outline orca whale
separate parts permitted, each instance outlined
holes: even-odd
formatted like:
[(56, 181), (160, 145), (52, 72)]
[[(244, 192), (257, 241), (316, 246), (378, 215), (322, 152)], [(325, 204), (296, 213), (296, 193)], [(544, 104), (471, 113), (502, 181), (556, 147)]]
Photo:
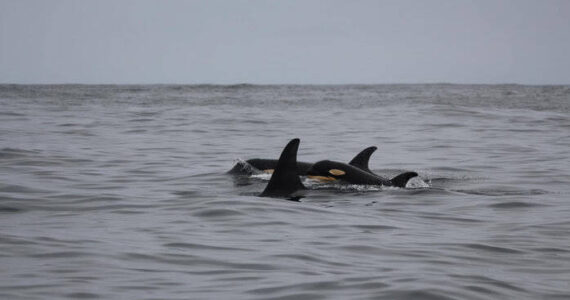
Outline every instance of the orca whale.
[[(256, 158), (247, 160), (245, 162), (241, 161), (237, 163), (232, 169), (228, 171), (228, 174), (237, 175), (251, 175), (259, 171), (266, 173), (273, 173), (278, 161), (274, 159), (262, 159)], [(369, 173), (372, 173), (368, 166), (370, 157), (378, 148), (374, 146), (370, 146), (359, 153), (348, 163)], [(313, 164), (305, 162), (297, 161), (297, 169), (298, 175), (303, 176), (307, 175), (307, 172)]]
[(321, 181), (335, 181), (337, 180), (351, 184), (373, 185), (392, 186), (404, 188), (409, 180), (419, 175), (415, 172), (406, 172), (398, 175), (391, 179), (385, 178), (373, 173), (367, 168), (368, 172), (364, 170), (345, 163), (327, 160), (315, 162), (307, 172), (308, 177), (314, 179)]
[(300, 179), (297, 168), (297, 153), (300, 141), (298, 138), (294, 138), (285, 147), (282, 152), (269, 182), (264, 190), (260, 195), (262, 197), (288, 197), (295, 196), (294, 193), (305, 188)]
[[(360, 154), (355, 157), (357, 163), (361, 168), (348, 164), (327, 160), (320, 161), (312, 165), (307, 172), (309, 178), (329, 180), (337, 180), (353, 184), (393, 186), (404, 188), (409, 180), (419, 175), (415, 172), (406, 172), (389, 179), (382, 177), (371, 172), (368, 167), (368, 160), (370, 156), (376, 149), (376, 147), (369, 147), (361, 152), (362, 156), (358, 158)], [(307, 188), (301, 182), (298, 170), (297, 154), (300, 140), (296, 138), (290, 141), (285, 147), (276, 163), (274, 171), (265, 189), (259, 196), (262, 197), (286, 197), (294, 200), (298, 200), (298, 192)]]

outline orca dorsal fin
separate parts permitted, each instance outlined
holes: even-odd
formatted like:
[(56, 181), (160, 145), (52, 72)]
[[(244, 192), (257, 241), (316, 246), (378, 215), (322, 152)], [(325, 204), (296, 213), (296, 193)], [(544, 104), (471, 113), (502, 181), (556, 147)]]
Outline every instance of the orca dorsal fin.
[(418, 173), (414, 172), (406, 172), (396, 176), (390, 180), (393, 185), (397, 187), (404, 188), (409, 180), (414, 177), (418, 176)]
[(260, 196), (263, 197), (286, 197), (290, 196), (296, 191), (304, 188), (297, 171), (297, 153), (300, 141), (298, 138), (294, 138), (285, 147), (282, 152), (270, 180), (265, 189)]
[(349, 163), (349, 164), (362, 170), (369, 173), (373, 173), (372, 172), (369, 168), (369, 161), (372, 154), (377, 150), (377, 146), (372, 146), (363, 150), (354, 157)]

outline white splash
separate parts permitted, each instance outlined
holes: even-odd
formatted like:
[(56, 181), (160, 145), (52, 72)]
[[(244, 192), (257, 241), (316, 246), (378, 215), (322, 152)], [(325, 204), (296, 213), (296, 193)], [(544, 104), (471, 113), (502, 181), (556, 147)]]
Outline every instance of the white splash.
[(413, 189), (428, 188), (429, 186), (429, 184), (428, 184), (419, 177), (412, 177), (407, 183), (405, 187), (406, 188)]
[(260, 173), (258, 174), (253, 174), (249, 176), (252, 178), (264, 180), (270, 181), (272, 174), (268, 173)]

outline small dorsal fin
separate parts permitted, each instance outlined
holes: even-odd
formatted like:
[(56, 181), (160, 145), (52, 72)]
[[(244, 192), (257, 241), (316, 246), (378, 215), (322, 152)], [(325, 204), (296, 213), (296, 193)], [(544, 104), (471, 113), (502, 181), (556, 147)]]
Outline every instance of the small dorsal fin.
[(291, 196), (296, 191), (305, 187), (302, 184), (297, 172), (297, 153), (300, 141), (297, 137), (288, 143), (283, 150), (275, 168), (271, 178), (265, 189), (260, 196), (265, 197), (284, 197)]
[(418, 176), (418, 173), (414, 172), (406, 172), (396, 176), (390, 180), (391, 182), (394, 186), (404, 188), (409, 180), (414, 177)]
[(373, 173), (372, 172), (369, 168), (369, 160), (372, 154), (377, 150), (377, 146), (372, 146), (363, 150), (354, 157), (349, 163), (349, 164), (362, 170), (369, 173)]

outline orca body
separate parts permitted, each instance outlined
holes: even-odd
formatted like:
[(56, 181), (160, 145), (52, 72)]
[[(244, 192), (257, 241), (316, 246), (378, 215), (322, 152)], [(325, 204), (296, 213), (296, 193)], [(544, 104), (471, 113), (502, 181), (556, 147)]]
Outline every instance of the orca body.
[(345, 163), (327, 160), (316, 162), (307, 172), (309, 178), (325, 181), (332, 181), (339, 180), (351, 184), (388, 186), (405, 187), (409, 179), (410, 179), (419, 175), (415, 172), (405, 172), (391, 179), (386, 178), (365, 170)]
[(300, 141), (298, 138), (291, 140), (284, 148), (276, 165), (270, 180), (265, 189), (260, 195), (262, 197), (295, 197), (295, 192), (305, 189), (305, 187), (302, 183), (298, 174), (297, 165), (297, 153)]
[[(228, 174), (237, 175), (251, 175), (260, 172), (269, 173), (273, 173), (278, 162), (278, 160), (272, 159), (260, 159), (256, 158), (247, 160), (245, 162), (241, 161), (237, 163), (232, 169), (228, 171)], [(363, 150), (354, 157), (349, 163), (350, 164), (367, 172), (373, 174), (369, 169), (368, 164), (371, 156), (378, 147), (372, 146)], [(297, 173), (301, 176), (306, 176), (308, 171), (313, 164), (311, 163), (297, 161)]]

